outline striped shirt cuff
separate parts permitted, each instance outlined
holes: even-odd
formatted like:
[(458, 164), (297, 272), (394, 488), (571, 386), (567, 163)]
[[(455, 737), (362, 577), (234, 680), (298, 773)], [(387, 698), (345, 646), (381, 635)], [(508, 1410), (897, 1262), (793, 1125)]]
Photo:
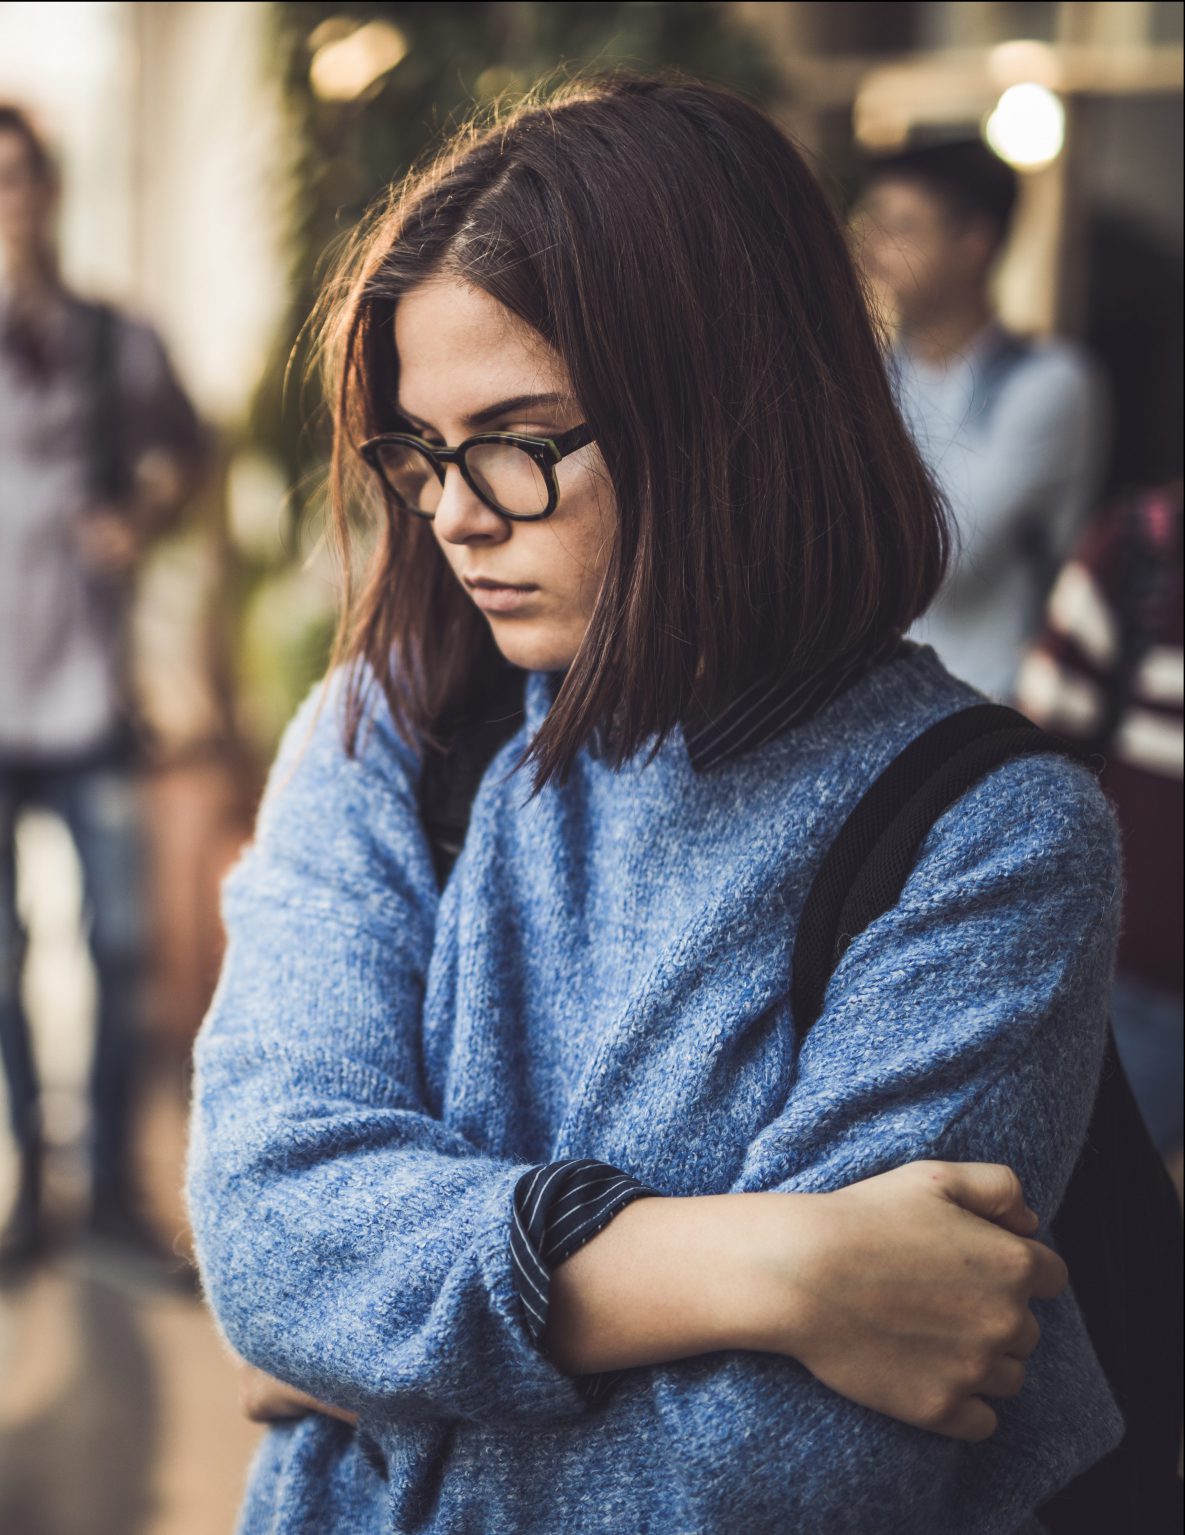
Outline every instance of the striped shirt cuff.
[[(510, 1245), (516, 1287), (524, 1309), (528, 1332), (535, 1345), (540, 1347), (547, 1322), (551, 1275), (554, 1269), (600, 1232), (626, 1205), (641, 1197), (653, 1196), (657, 1192), (610, 1165), (593, 1159), (578, 1159), (539, 1166), (524, 1174), (515, 1185)], [(623, 1374), (619, 1371), (580, 1377), (577, 1383), (591, 1403), (601, 1400)]]

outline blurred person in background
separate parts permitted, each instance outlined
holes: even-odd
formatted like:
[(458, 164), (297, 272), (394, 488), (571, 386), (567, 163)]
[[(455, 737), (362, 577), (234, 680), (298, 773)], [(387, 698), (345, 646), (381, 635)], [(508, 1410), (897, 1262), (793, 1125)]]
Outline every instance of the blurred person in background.
[(1042, 599), (1101, 488), (1110, 413), (1100, 374), (1083, 350), (1061, 339), (1031, 341), (1010, 332), (995, 315), (989, 287), (1007, 237), (1018, 191), (1016, 173), (978, 140), (911, 148), (875, 161), (858, 208), (861, 248), (868, 275), (895, 309), (899, 330), (891, 358), (899, 405), (924, 459), (950, 505), (955, 529), (955, 552), (945, 585), (911, 634), (933, 645), (949, 669), (996, 699), (1010, 698), (1022, 652), (1039, 625)]
[(134, 1210), (129, 1167), (129, 1134), (144, 934), (138, 818), (133, 781), (135, 739), (126, 691), (125, 638), (135, 571), (150, 540), (170, 523), (196, 481), (203, 456), (203, 432), (150, 326), (71, 293), (60, 277), (55, 236), (59, 180), (48, 148), (23, 111), (0, 104), (0, 657), (0, 1044), (20, 1168), (16, 1200), (0, 1237), (0, 1257), (8, 1267), (34, 1256), (40, 1242), (42, 1134), (38, 1080), (20, 989), (25, 941), (16, 904), (15, 830), (22, 810), (36, 805), (58, 813), (70, 831), (81, 864), (97, 990), (97, 1020), (91, 1084), (91, 1225), (102, 1236), (144, 1244), (148, 1237)]
[(1106, 507), (1088, 529), (1052, 589), (1042, 634), (1021, 665), (1016, 702), (1030, 717), (1054, 731), (1082, 741), (1106, 759), (1101, 780), (1118, 814), (1124, 847), (1125, 900), (1112, 1019), (1121, 1056), (1149, 1128), (1182, 1193), (1183, 978), (1182, 974), (1183, 794), (1185, 763), (1182, 723), (1185, 670), (1182, 647), (1182, 495), (1180, 482), (1168, 488), (1130, 491)]

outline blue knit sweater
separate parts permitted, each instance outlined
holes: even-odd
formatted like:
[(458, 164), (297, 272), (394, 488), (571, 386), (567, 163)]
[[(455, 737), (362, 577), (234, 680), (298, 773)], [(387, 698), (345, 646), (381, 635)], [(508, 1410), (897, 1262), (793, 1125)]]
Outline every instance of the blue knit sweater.
[(1018, 1535), (1044, 1498), (1117, 1442), (1121, 1425), (1071, 1296), (1038, 1306), (1043, 1335), (1021, 1395), (1001, 1405), (997, 1435), (975, 1446), (910, 1428), (838, 1397), (787, 1358), (736, 1352), (628, 1372), (607, 1403), (596, 1406), (531, 1345), (512, 1278), (507, 1237), (515, 1182), (529, 1165), (570, 1155), (604, 1158), (671, 1196), (746, 1190), (826, 1191), (920, 1157), (1008, 1162), (1043, 1216), (1055, 1209), (1081, 1142), (1099, 1069), (1120, 882), (1112, 817), (1087, 771), (1050, 756), (1014, 761), (991, 774), (935, 826), (899, 904), (848, 948), (819, 1021), (796, 1052), (787, 1008), (791, 937), (813, 874), (846, 814), (874, 777), (913, 736), (978, 697), (916, 649), (874, 671), (812, 721), (739, 758), (697, 775), (680, 736), (619, 771), (585, 752), (568, 783), (531, 799), (510, 768), (555, 695), (553, 677), (529, 678), (526, 724), (485, 775), (462, 856), (441, 898), (416, 807), (416, 763), (381, 708), (353, 760), (340, 747), (339, 693), (302, 711), (286, 736), (251, 847), (225, 886), (226, 966), (198, 1045), (189, 1193), (202, 1271), (212, 1307), (233, 1347), (262, 1369), (362, 1416), (358, 1431), (319, 1416), (269, 1431), (252, 1472), (241, 1530), (276, 1535), (773, 1535), (777, 1532)]

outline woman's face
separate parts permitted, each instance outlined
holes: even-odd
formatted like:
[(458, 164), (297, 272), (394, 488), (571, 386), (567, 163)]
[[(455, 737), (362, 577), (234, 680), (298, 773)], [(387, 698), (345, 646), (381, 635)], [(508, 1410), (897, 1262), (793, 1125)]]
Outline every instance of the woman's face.
[[(480, 502), (454, 465), (448, 466), (442, 498), (432, 523), (433, 532), (456, 577), (485, 616), (501, 651), (511, 663), (530, 670), (562, 670), (572, 662), (589, 623), (606, 569), (616, 525), (615, 505), (599, 453), (594, 443), (568, 456), (556, 468), (559, 502), (549, 519), (513, 524)], [(537, 333), (488, 295), (455, 278), (437, 278), (420, 285), (398, 303), (394, 325), (400, 377), (398, 411), (425, 440), (454, 446), (478, 432), (505, 431), (554, 438), (583, 421), (562, 362)]]

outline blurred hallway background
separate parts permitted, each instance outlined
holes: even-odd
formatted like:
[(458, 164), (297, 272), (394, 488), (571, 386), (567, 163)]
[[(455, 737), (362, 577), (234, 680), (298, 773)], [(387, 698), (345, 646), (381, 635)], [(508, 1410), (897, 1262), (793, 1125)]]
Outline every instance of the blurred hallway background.
[[(244, 1472), (259, 1431), (238, 1413), (234, 1367), (188, 1288), (103, 1248), (79, 1243), (73, 1232), (86, 1192), (79, 1148), (85, 1128), (86, 1072), (90, 1057), (93, 980), (79, 925), (80, 886), (77, 862), (63, 828), (49, 816), (30, 815), (21, 828), (21, 852), (31, 943), (27, 974), (28, 1001), (37, 1026), (49, 1145), (48, 1198), (53, 1212), (48, 1261), (24, 1283), (0, 1295), (0, 1530), (6, 1535), (200, 1535), (232, 1528)], [(137, 1160), (149, 1213), (165, 1244), (184, 1250), (180, 1171), (184, 1145), (184, 1078), (179, 1057), (166, 1050), (156, 1055), (139, 1121)], [(12, 1164), (0, 1150), (0, 1208), (9, 1196)]]
[[(319, 532), (325, 443), (302, 327), (335, 240), (465, 104), (515, 92), (558, 64), (677, 65), (760, 98), (808, 150), (840, 207), (851, 204), (865, 155), (902, 146), (911, 135), (979, 134), (991, 116), (1022, 175), (1021, 204), (997, 288), (1003, 318), (1027, 334), (1061, 332), (1090, 342), (1110, 376), (1119, 408), (1110, 482), (1159, 483), (1181, 475), (1182, 5), (1175, 3), (482, 3), (30, 3), (0, 3), (0, 99), (28, 108), (61, 156), (63, 268), (72, 287), (152, 318), (216, 443), (212, 471), (177, 528), (157, 545), (140, 576), (134, 619), (135, 687), (151, 741), (137, 783), (150, 840), (153, 929), (145, 1053), (149, 1087), (136, 1135), (136, 1158), (153, 1223), (166, 1247), (186, 1253), (181, 1186), (188, 1053), (216, 978), (220, 952), (217, 885), (249, 830), (262, 775), (284, 721), (325, 666), (337, 582)], [(80, 930), (80, 874), (62, 824), (37, 812), (19, 828), (20, 898), (32, 938), (25, 990), (44, 1082), (53, 1242), (46, 1264), (0, 1293), (0, 1535), (213, 1535), (230, 1530), (257, 1430), (239, 1415), (232, 1363), (199, 1303), (165, 1275), (150, 1275), (77, 1239), (94, 984)], [(11, 1148), (0, 1132), (0, 1220), (15, 1186)]]

